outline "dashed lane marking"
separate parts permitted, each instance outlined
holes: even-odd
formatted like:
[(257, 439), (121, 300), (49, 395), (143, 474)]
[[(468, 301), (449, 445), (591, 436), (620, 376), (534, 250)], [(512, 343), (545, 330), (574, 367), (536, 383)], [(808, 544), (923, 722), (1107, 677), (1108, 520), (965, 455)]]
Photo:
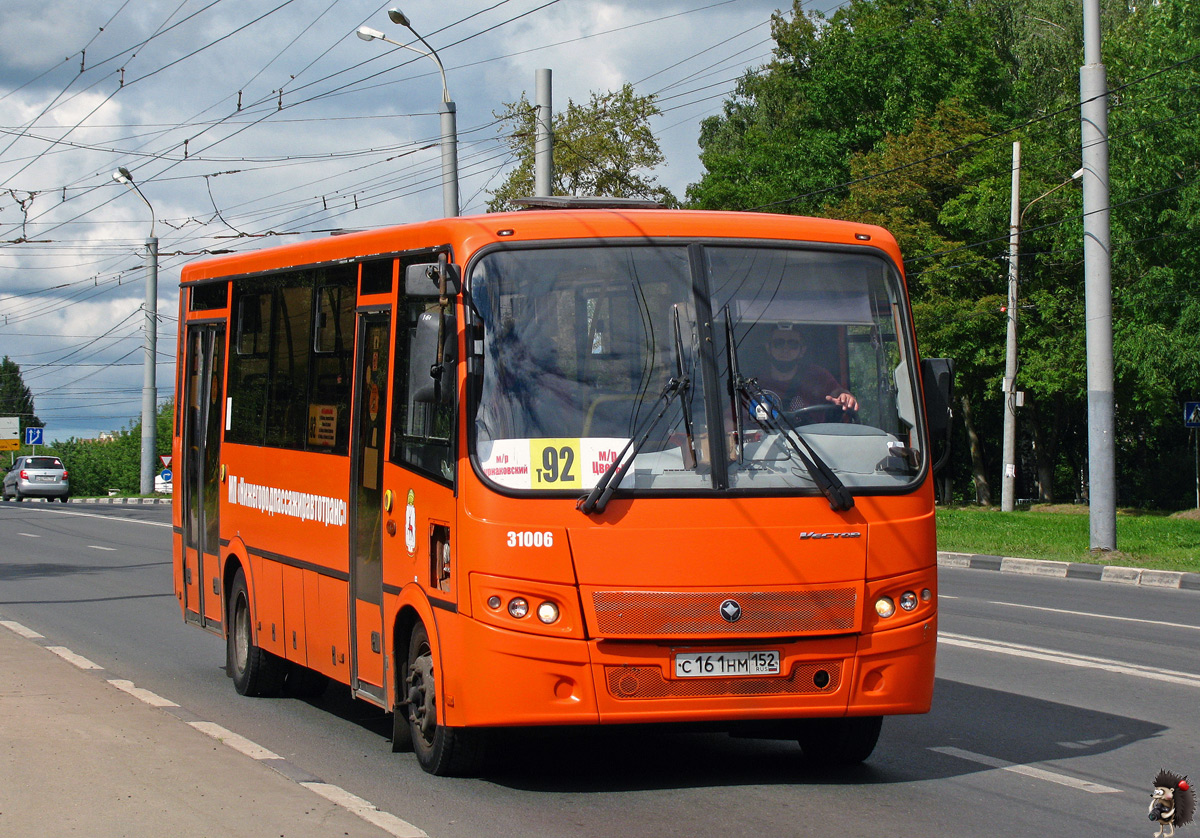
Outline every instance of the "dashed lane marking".
[[(429, 838), (423, 830), (338, 786), (317, 780), (297, 780), (285, 770), (291, 765), (285, 759), (266, 748), (216, 723), (201, 720), (185, 722), (190, 726), (248, 757), (257, 760), (301, 786), (374, 825), (395, 838)], [(106, 679), (107, 683), (149, 705), (160, 708), (180, 707), (176, 703), (123, 679)], [(81, 670), (104, 671), (102, 667), (62, 646), (42, 646)], [(44, 640), (44, 636), (16, 621), (0, 620), (0, 626), (32, 641)]]
[(85, 670), (102, 670), (102, 667), (86, 658), (81, 656), (62, 646), (45, 646), (45, 648), (80, 669)]
[(38, 639), (44, 639), (42, 635), (15, 621), (0, 620), (0, 624), (9, 630), (27, 639), (35, 640)]
[(1157, 668), (1091, 656), (1071, 654), (1051, 649), (985, 639), (950, 633), (939, 633), (938, 642), (942, 644), (1071, 666), (1092, 669), (1195, 688), (1200, 688), (1200, 675), (1178, 671), (1172, 672)]
[(179, 705), (148, 690), (135, 686), (132, 681), (117, 679), (109, 679), (108, 683), (147, 704), (156, 707), (178, 707)]
[(949, 746), (928, 748), (930, 751), (1010, 772), (1095, 794), (1121, 793), (1121, 790), (1029, 765), (1015, 763)]

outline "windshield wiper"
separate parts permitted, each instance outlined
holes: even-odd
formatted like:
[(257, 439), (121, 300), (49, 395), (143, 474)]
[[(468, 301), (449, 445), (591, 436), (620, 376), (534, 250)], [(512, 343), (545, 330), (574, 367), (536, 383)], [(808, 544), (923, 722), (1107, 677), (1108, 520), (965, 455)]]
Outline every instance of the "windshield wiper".
[(833, 511), (846, 511), (854, 507), (854, 499), (845, 485), (817, 453), (783, 412), (772, 410), (769, 402), (754, 378), (744, 380), (742, 395), (755, 420), (761, 425), (782, 435), (809, 473), (817, 487), (827, 499)]
[(673, 401), (690, 387), (690, 381), (686, 376), (669, 378), (658, 398), (661, 406), (657, 413), (642, 422), (614, 460), (608, 467), (588, 494), (577, 501), (576, 508), (587, 514), (602, 513), (615, 490), (619, 485), (656, 425), (662, 418)]
[[(676, 371), (676, 378), (686, 386), (690, 380), (686, 374), (684, 363), (683, 345), (681, 332), (679, 308), (677, 304), (673, 306), (674, 322), (674, 347)], [(696, 463), (695, 446), (690, 401), (685, 398), (681, 405), (682, 409), (686, 441), (686, 446), (684, 450), (684, 460), (687, 467), (694, 468)]]
[(817, 487), (827, 499), (833, 511), (846, 511), (854, 507), (854, 498), (841, 480), (817, 453), (782, 411), (773, 410), (769, 401), (755, 379), (742, 377), (738, 366), (736, 348), (729, 311), (725, 308), (727, 350), (729, 355), (729, 387), (736, 417), (739, 452), (742, 438), (742, 408), (746, 409), (763, 428), (780, 434), (806, 469)]

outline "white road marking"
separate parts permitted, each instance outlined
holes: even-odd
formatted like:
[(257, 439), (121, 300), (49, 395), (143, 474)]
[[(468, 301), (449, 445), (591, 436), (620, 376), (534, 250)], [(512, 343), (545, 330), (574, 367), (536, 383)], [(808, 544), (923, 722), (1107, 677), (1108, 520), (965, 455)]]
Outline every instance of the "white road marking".
[(145, 689), (137, 687), (131, 681), (118, 679), (109, 679), (108, 683), (151, 706), (158, 707), (178, 707), (176, 703)]
[(300, 785), (355, 814), (361, 818), (379, 827), (397, 838), (428, 838), (427, 833), (415, 826), (389, 813), (380, 810), (368, 801), (357, 796), (337, 786), (320, 782), (301, 782)]
[(949, 633), (939, 633), (938, 642), (948, 645), (1077, 667), (1093, 669), (1200, 689), (1200, 675), (1182, 672), (1173, 672), (1158, 668), (1126, 663), (1114, 660), (1090, 656), (1072, 654), (1050, 649), (991, 640)]
[(1059, 773), (1027, 765), (1007, 762), (1003, 760), (953, 747), (932, 747), (928, 750), (949, 756), (955, 757), (986, 766), (1073, 788), (1095, 794), (1121, 793), (1120, 789), (1113, 788)]
[(218, 724), (206, 721), (194, 721), (187, 724), (245, 755), (257, 760), (265, 760), (272, 759), (279, 760), (283, 758), (266, 748), (229, 730)]
[(1025, 604), (995, 601), (987, 601), (989, 604), (1055, 613), (1064, 615), (1084, 617), (1142, 624), (1160, 627), (1200, 631), (1200, 625), (1182, 624), (1178, 623), (1087, 612), (1077, 611)]
[(90, 549), (94, 549), (104, 551), (115, 551), (117, 548), (96, 545), (87, 545)]
[(17, 634), (28, 639), (43, 639), (43, 636), (35, 631), (26, 627), (18, 622), (5, 620), (0, 620), (0, 625)]
[(32, 505), (29, 510), (40, 512), (46, 512), (50, 514), (102, 519), (102, 520), (158, 527), (172, 528), (173, 524), (169, 522), (161, 522), (140, 520), (132, 518), (122, 518), (92, 513), (75, 512), (53, 508), (41, 509)]
[(41, 535), (23, 532), (20, 532), (19, 535), (23, 537), (34, 538), (41, 538)]
[(57, 646), (46, 646), (45, 648), (70, 663), (83, 670), (101, 670), (104, 668), (97, 664), (73, 652), (65, 647)]

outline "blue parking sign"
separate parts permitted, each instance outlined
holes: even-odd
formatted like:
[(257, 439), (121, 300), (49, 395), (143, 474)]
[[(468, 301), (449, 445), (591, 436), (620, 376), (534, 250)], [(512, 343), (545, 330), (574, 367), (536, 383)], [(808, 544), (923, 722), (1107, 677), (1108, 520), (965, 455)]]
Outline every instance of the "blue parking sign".
[(34, 427), (30, 426), (25, 429), (25, 445), (44, 445), (44, 429), (40, 427)]

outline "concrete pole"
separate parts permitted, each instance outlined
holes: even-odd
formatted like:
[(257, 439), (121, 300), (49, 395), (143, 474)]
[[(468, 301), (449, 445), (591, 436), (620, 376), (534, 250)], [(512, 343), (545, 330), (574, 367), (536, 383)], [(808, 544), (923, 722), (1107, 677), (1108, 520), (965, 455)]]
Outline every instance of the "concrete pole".
[(153, 494), (155, 473), (157, 400), (156, 379), (158, 251), (158, 238), (151, 236), (146, 239), (145, 322), (144, 378), (142, 396), (142, 420), (140, 478), (139, 494), (148, 495)]
[(1003, 424), (1003, 466), (1001, 511), (1013, 512), (1015, 507), (1016, 439), (1016, 387), (1015, 380), (1018, 364), (1018, 330), (1017, 311), (1019, 268), (1020, 200), (1020, 141), (1013, 143), (1013, 160), (1012, 164), (1009, 257), (1009, 274), (1007, 308), (1006, 359), (1003, 386), (1004, 407)]
[(553, 164), (552, 160), (553, 146), (552, 111), (552, 71), (548, 69), (537, 69), (535, 73), (536, 130), (535, 153), (535, 197), (547, 197), (553, 195)]
[(1094, 551), (1112, 551), (1116, 549), (1113, 339), (1111, 287), (1111, 267), (1106, 70), (1102, 62), (1099, 0), (1084, 0), (1084, 64), (1080, 73), (1083, 185), (1083, 216), (1085, 283), (1086, 355), (1088, 402), (1088, 442), (1090, 547)]
[(446, 98), (440, 106), (441, 136), (440, 142), (443, 188), (443, 213), (445, 217), (455, 217), (459, 215), (458, 160), (457, 149), (456, 104)]

